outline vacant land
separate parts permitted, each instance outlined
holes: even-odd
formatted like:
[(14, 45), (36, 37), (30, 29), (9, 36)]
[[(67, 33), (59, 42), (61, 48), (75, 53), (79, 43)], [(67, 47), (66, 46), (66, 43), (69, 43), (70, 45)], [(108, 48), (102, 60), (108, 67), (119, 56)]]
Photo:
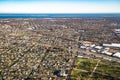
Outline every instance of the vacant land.
[[(100, 60), (94, 59), (92, 59), (88, 58), (90, 59), (84, 58), (78, 58), (76, 62), (73, 70), (71, 74), (71, 78), (74, 80), (79, 80), (77, 79), (84, 80), (119, 80), (120, 78), (119, 73), (120, 75), (120, 70), (119, 70), (120, 68), (119, 63), (106, 61), (101, 61), (99, 62), (97, 68), (96, 66), (98, 64), (96, 63)], [(93, 71), (95, 67), (96, 67), (96, 69), (94, 72)], [(92, 71), (93, 73), (92, 75), (91, 76)]]

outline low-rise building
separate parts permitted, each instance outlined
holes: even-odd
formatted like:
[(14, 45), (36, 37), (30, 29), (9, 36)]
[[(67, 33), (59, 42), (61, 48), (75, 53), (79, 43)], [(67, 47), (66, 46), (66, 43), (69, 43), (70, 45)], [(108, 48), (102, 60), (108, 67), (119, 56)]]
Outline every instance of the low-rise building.
[(120, 52), (115, 52), (117, 53), (113, 54), (113, 56), (120, 58)]
[(116, 48), (120, 48), (120, 44), (116, 43), (111, 43), (113, 44), (103, 44), (104, 47), (109, 47)]
[(105, 51), (104, 55), (105, 54), (111, 56), (113, 53)]

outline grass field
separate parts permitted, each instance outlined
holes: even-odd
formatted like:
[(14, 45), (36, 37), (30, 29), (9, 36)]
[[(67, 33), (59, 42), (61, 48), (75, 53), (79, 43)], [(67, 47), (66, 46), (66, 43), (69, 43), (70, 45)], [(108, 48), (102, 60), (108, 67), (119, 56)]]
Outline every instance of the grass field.
[[(78, 58), (75, 64), (75, 67), (72, 72), (71, 75), (72, 80), (120, 80), (120, 63), (105, 61), (100, 61), (99, 60), (95, 59)], [(95, 72), (93, 72), (94, 68), (96, 67), (97, 63), (99, 64), (95, 70)], [(93, 73), (91, 76), (92, 71)], [(98, 62), (98, 60), (100, 62), (99, 63)]]

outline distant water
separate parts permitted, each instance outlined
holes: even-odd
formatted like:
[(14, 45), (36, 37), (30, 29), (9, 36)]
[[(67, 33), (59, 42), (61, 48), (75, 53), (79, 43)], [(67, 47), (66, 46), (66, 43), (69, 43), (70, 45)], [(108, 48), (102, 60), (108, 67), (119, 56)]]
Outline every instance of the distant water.
[(0, 18), (97, 18), (110, 17), (119, 17), (120, 19), (120, 13), (118, 14), (0, 14)]

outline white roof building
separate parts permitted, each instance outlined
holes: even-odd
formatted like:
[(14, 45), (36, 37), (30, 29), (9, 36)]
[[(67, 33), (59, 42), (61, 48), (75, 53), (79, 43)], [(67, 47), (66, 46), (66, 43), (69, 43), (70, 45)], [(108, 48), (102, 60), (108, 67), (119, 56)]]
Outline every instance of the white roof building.
[(96, 52), (96, 51), (92, 49), (91, 52), (97, 53)]
[(98, 49), (102, 49), (104, 47), (100, 46), (95, 46), (94, 48)]
[(116, 52), (113, 56), (118, 57), (120, 58), (120, 52)]
[(84, 44), (84, 46), (88, 47), (89, 46), (91, 45), (89, 44)]
[(84, 46), (79, 47), (82, 49), (83, 49), (87, 48)]
[(110, 44), (103, 44), (103, 46), (108, 47), (115, 47), (120, 48), (120, 44), (114, 43)]
[(77, 57), (82, 58), (83, 56), (82, 55), (78, 55)]
[(91, 44), (93, 45), (90, 45), (90, 47), (95, 47), (95, 44)]
[(112, 56), (111, 55), (114, 53), (108, 52), (106, 51), (104, 54)]
[(115, 29), (115, 33), (120, 33), (120, 29)]

